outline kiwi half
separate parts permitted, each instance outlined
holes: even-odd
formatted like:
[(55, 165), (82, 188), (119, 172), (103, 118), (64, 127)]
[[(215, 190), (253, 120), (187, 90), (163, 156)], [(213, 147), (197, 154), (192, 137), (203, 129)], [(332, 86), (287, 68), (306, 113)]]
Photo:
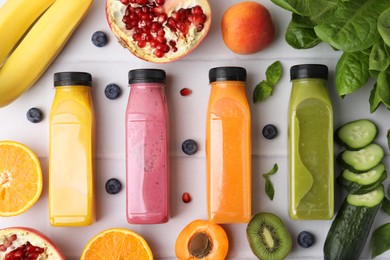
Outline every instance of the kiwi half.
[(248, 224), (246, 231), (249, 244), (252, 251), (259, 259), (266, 260), (281, 260), (286, 258), (291, 251), (292, 243), (292, 238), (290, 234), (282, 220), (277, 216), (271, 213), (265, 212), (261, 212), (253, 216)]

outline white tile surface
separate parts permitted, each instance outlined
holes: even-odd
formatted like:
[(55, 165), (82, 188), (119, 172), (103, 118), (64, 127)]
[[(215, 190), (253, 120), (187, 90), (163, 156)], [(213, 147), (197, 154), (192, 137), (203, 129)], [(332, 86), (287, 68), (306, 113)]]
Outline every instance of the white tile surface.
[[(294, 243), (289, 259), (309, 259), (322, 258), (322, 246), (331, 221), (294, 221), (288, 218), (288, 202), (287, 189), (288, 179), (287, 156), (287, 108), (290, 92), (289, 69), (292, 65), (302, 63), (322, 63), (328, 65), (330, 71), (329, 88), (335, 111), (335, 126), (352, 119), (367, 118), (374, 120), (380, 128), (378, 141), (386, 150), (385, 164), (389, 166), (386, 132), (390, 126), (388, 122), (388, 111), (382, 107), (374, 114), (370, 114), (368, 99), (370, 87), (364, 88), (342, 100), (338, 97), (334, 87), (334, 68), (340, 53), (334, 51), (324, 44), (305, 51), (292, 49), (284, 42), (284, 32), (290, 18), (290, 14), (266, 0), (259, 1), (268, 8), (277, 27), (276, 41), (269, 48), (255, 55), (242, 56), (231, 53), (222, 42), (220, 27), (222, 12), (238, 0), (210, 0), (213, 15), (212, 26), (206, 39), (195, 51), (180, 61), (162, 65), (144, 62), (133, 56), (119, 45), (109, 29), (104, 12), (104, 0), (95, 0), (90, 12), (53, 64), (33, 87), (10, 105), (0, 109), (0, 140), (8, 139), (21, 142), (29, 146), (40, 157), (44, 176), (44, 189), (41, 198), (30, 210), (19, 216), (0, 219), (0, 227), (17, 226), (29, 226), (42, 231), (54, 240), (69, 259), (78, 259), (83, 247), (92, 236), (107, 228), (116, 227), (125, 227), (140, 233), (148, 242), (157, 258), (174, 258), (174, 246), (177, 235), (186, 224), (197, 218), (206, 218), (205, 171), (205, 152), (204, 145), (206, 112), (209, 92), (208, 70), (214, 66), (233, 65), (245, 67), (248, 72), (247, 91), (252, 113), (253, 147), (253, 213), (268, 211), (275, 213), (283, 219), (291, 232)], [(98, 219), (92, 226), (77, 228), (55, 228), (50, 226), (48, 218), (47, 196), (48, 172), (47, 168), (48, 144), (48, 117), (54, 93), (52, 85), (53, 73), (68, 70), (92, 72), (94, 83), (93, 95), (97, 118), (97, 191)], [(130, 69), (152, 67), (165, 69), (169, 77), (167, 91), (171, 121), (171, 218), (168, 223), (160, 225), (128, 225), (125, 216), (125, 192), (112, 196), (105, 193), (104, 184), (108, 178), (117, 177), (125, 184), (124, 138), (124, 114), (129, 92), (127, 85), (127, 73)], [(264, 78), (265, 69), (275, 60), (281, 60), (284, 72), (283, 76), (269, 99), (259, 104), (252, 104), (252, 92), (256, 84)], [(230, 246), (229, 259), (255, 259), (246, 240), (245, 225), (223, 225), (228, 234)], [(275, 162), (279, 164), (279, 171), (272, 178), (276, 191), (274, 200), (270, 201), (264, 191), (264, 180), (261, 175), (269, 170)], [(309, 249), (303, 249), (297, 246), (295, 238), (302, 229), (311, 231), (316, 235), (317, 243)], [(119, 83), (124, 93), (117, 101), (108, 100), (104, 95), (104, 87), (111, 82)], [(109, 35), (110, 43), (102, 48), (94, 47), (89, 39), (95, 30), (103, 30)], [(185, 156), (181, 151), (181, 142), (188, 138), (196, 139), (201, 149), (193, 156)], [(33, 124), (26, 120), (25, 114), (29, 108), (34, 106), (43, 110), (45, 117), (41, 123)], [(261, 134), (262, 127), (269, 123), (275, 124), (280, 132), (279, 137), (271, 141), (264, 139)], [(373, 227), (389, 221), (389, 217), (380, 211)], [(182, 192), (189, 192), (194, 200), (186, 205), (181, 200)], [(184, 87), (193, 89), (192, 96), (180, 97), (179, 90)], [(339, 205), (344, 196), (336, 185), (336, 205)], [(368, 259), (370, 251), (367, 244), (362, 256)], [(389, 251), (377, 259), (390, 259)], [(336, 175), (339, 170), (336, 166)]]

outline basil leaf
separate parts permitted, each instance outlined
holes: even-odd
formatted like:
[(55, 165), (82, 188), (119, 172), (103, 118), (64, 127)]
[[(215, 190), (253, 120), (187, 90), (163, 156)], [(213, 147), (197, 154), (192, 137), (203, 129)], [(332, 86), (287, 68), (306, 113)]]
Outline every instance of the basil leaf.
[[(382, 202), (382, 203), (381, 207), (384, 212), (386, 212), (390, 217), (390, 201), (385, 197)], [(387, 136), (387, 137), (389, 141), (389, 133)]]
[(379, 33), (383, 39), (387, 46), (390, 46), (390, 6), (389, 8), (382, 12), (379, 17), (378, 20), (378, 29)]
[(282, 73), (282, 68), (281, 63), (280, 61), (276, 61), (268, 67), (266, 71), (266, 81), (272, 85), (276, 85), (279, 80), (280, 80)]
[(375, 84), (370, 94), (369, 100), (370, 106), (370, 112), (372, 113), (376, 111), (379, 106), (381, 102), (381, 100), (378, 93), (376, 84)]
[(380, 226), (373, 232), (371, 240), (371, 258), (373, 258), (381, 254), (390, 249), (390, 223), (387, 223)]
[(255, 103), (260, 102), (264, 100), (272, 94), (273, 86), (273, 85), (266, 81), (262, 81), (255, 87), (253, 95), (253, 102)]
[(368, 82), (369, 76), (369, 53), (366, 51), (360, 51), (358, 52), (344, 52), (338, 62), (336, 66), (336, 87), (339, 95), (342, 96), (352, 93), (360, 88)]
[(369, 68), (370, 70), (381, 71), (385, 71), (388, 67), (390, 63), (390, 58), (387, 53), (387, 46), (382, 39), (376, 43), (372, 48), (369, 59)]
[(266, 178), (265, 187), (265, 191), (268, 197), (272, 200), (273, 200), (275, 192), (273, 185), (270, 179), (269, 178), (269, 177)]
[(270, 176), (275, 174), (278, 170), (278, 165), (275, 163), (272, 169), (267, 173), (263, 174), (263, 176), (265, 179), (265, 191), (268, 196), (271, 200), (273, 200), (275, 192), (274, 187), (271, 181)]
[(288, 25), (285, 35), (285, 39), (288, 44), (292, 47), (298, 49), (304, 49), (311, 48), (319, 44), (321, 41), (315, 33), (314, 28), (315, 24), (313, 22), (309, 17), (305, 17), (297, 15), (298, 14), (293, 14), (290, 22)]
[(339, 1), (339, 7), (320, 24), (314, 28), (318, 37), (332, 46), (337, 49), (349, 52), (352, 52), (364, 50), (370, 47), (379, 40), (380, 36), (377, 27), (377, 22), (381, 13), (389, 7), (389, 1), (387, 0), (382, 1), (372, 0), (355, 0), (351, 1)]
[(270, 176), (275, 174), (278, 170), (278, 165), (275, 163), (273, 167), (268, 173), (262, 175), (265, 176)]

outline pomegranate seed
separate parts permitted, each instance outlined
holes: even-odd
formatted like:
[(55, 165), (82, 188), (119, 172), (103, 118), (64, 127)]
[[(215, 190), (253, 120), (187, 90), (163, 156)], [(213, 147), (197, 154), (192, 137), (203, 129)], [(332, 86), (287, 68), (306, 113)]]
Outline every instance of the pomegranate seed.
[(137, 44), (138, 47), (143, 48), (146, 46), (146, 41), (138, 41)]
[(157, 35), (160, 36), (165, 36), (165, 32), (164, 28), (160, 27), (157, 32)]
[(166, 13), (160, 13), (157, 18), (157, 21), (162, 24), (163, 23), (166, 21), (167, 21), (168, 17)]
[(128, 0), (120, 0), (120, 2), (124, 5), (129, 5), (130, 3), (130, 1)]
[(170, 40), (169, 43), (169, 45), (173, 47), (174, 46), (176, 46), (176, 42), (174, 40)]
[(173, 52), (177, 52), (178, 48), (175, 46), (173, 46), (172, 49)]
[(190, 194), (186, 192), (184, 192), (182, 196), (182, 200), (184, 203), (188, 203), (192, 200)]
[(156, 39), (157, 40), (161, 43), (165, 44), (167, 40), (165, 37), (161, 36), (157, 36)]
[(148, 0), (137, 0), (137, 3), (140, 5), (144, 5), (148, 3)]
[(159, 28), (161, 28), (161, 24), (157, 22), (153, 22), (151, 26), (151, 32), (157, 33)]
[(149, 42), (150, 46), (150, 47), (155, 48), (156, 48), (159, 43), (161, 43), (156, 39), (154, 39)]
[(0, 252), (5, 252), (7, 250), (7, 246), (6, 248), (2, 243), (0, 246)]
[(187, 96), (191, 94), (192, 92), (192, 90), (188, 88), (183, 88), (180, 90), (180, 94), (183, 96)]
[(191, 8), (191, 13), (195, 15), (199, 15), (203, 14), (203, 12), (202, 8), (198, 5)]
[(27, 255), (27, 258), (30, 259), (37, 259), (38, 258), (38, 254), (34, 253), (31, 253)]
[(24, 254), (21, 248), (18, 248), (20, 249), (16, 249), (18, 250), (14, 252), (14, 257), (16, 258), (20, 258), (21, 259), (22, 258)]
[(155, 1), (157, 5), (164, 5), (165, 4), (165, 0), (157, 0)]
[(136, 33), (133, 35), (133, 39), (136, 41), (140, 41), (141, 39), (142, 34), (140, 33)]
[(204, 28), (204, 24), (199, 24), (195, 26), (197, 27), (196, 28), (197, 32), (201, 32)]
[(158, 58), (162, 58), (164, 56), (164, 52), (160, 50), (156, 49), (154, 52), (154, 55)]

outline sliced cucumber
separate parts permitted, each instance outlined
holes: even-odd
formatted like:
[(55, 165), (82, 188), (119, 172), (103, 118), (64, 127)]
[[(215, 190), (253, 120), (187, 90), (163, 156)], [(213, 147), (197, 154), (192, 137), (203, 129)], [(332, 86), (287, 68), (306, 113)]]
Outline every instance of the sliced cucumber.
[(338, 128), (335, 132), (335, 141), (349, 150), (357, 150), (362, 148), (373, 142), (378, 133), (377, 127), (372, 121), (365, 119), (361, 119), (363, 120), (358, 120), (347, 123)]
[(324, 244), (324, 260), (340, 260), (359, 259), (367, 240), (371, 228), (384, 197), (384, 191), (382, 185), (375, 190), (369, 193), (362, 195), (348, 195), (338, 212), (337, 215), (333, 221)]
[(349, 205), (351, 205), (359, 207), (372, 207), (376, 206), (380, 204), (384, 198), (384, 189), (383, 185), (381, 185), (377, 187), (377, 188), (370, 192), (362, 194), (348, 194), (346, 198), (347, 201)]
[(362, 173), (370, 170), (379, 164), (382, 160), (384, 156), (384, 151), (377, 143), (372, 143), (359, 150), (355, 151), (345, 150), (338, 155), (337, 160), (340, 165), (348, 169), (353, 172), (358, 173)]
[(381, 163), (375, 167), (368, 172), (360, 173), (354, 173), (347, 169), (342, 172), (336, 180), (338, 184), (345, 188), (348, 193), (355, 194), (360, 194), (370, 192), (376, 188), (387, 178), (387, 174), (385, 166), (383, 163)]

